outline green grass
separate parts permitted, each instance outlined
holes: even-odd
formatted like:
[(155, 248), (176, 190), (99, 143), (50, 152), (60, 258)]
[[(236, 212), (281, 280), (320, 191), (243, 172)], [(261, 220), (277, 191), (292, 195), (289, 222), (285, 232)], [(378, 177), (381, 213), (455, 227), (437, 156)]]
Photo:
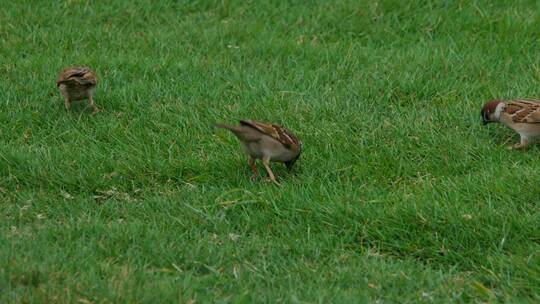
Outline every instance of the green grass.
[[(484, 101), (492, 98), (539, 97), (540, 91), (540, 13), (537, 1), (320, 1), (301, 4), (291, 1), (29, 1), (2, 1), (0, 18), (0, 303), (149, 303), (260, 302), (311, 303), (476, 302), (535, 303), (540, 302), (540, 144), (525, 152), (507, 151), (504, 146), (518, 141), (517, 135), (500, 124), (482, 127), (479, 111)], [(236, 139), (227, 132), (211, 128), (215, 122), (233, 122), (242, 117), (280, 123), (295, 131), (304, 143), (304, 152), (292, 175), (281, 165), (272, 165), (283, 186), (250, 181), (250, 171)], [(57, 72), (68, 65), (90, 65), (101, 79), (94, 98), (104, 112), (92, 117), (82, 104), (67, 114), (55, 83)]]

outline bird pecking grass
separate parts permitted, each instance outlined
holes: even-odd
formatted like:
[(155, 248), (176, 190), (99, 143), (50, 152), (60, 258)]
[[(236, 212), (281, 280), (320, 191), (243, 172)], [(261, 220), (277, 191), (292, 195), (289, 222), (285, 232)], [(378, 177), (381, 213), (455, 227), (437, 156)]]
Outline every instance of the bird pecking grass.
[[(540, 74), (540, 16), (536, 1), (321, 1), (301, 4), (283, 1), (112, 1), (4, 1), (0, 15), (0, 302), (162, 303), (177, 302), (356, 302), (459, 302), (538, 302), (540, 298), (539, 146), (526, 152), (506, 151), (505, 145), (516, 140), (516, 134), (501, 126), (481, 127), (480, 106), (490, 98), (538, 97)], [(217, 122), (230, 122), (243, 118), (279, 123), (294, 131), (303, 142), (304, 153), (291, 174), (281, 165), (272, 166), (283, 187), (250, 180), (250, 170), (235, 139), (211, 127)], [(59, 70), (70, 65), (92, 66), (100, 81), (93, 97), (103, 111), (92, 117), (80, 104), (67, 114), (55, 83)]]

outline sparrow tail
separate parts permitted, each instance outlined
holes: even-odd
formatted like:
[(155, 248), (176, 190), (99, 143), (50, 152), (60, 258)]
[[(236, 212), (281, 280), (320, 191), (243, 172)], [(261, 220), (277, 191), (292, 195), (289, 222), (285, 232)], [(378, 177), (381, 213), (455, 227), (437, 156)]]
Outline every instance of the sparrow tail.
[(243, 131), (241, 126), (237, 126), (222, 124), (215, 124), (214, 126), (217, 128), (221, 128), (226, 129), (230, 131), (236, 135), (243, 133), (242, 131)]

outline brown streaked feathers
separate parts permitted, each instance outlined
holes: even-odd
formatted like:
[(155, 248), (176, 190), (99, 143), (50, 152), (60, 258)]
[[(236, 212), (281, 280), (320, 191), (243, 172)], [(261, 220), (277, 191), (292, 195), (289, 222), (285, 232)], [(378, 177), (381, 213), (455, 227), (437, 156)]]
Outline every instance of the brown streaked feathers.
[(252, 127), (263, 133), (272, 137), (278, 141), (286, 147), (286, 148), (291, 149), (292, 146), (301, 144), (298, 138), (289, 130), (279, 125), (275, 124), (271, 124), (250, 120), (240, 120), (240, 124), (246, 126)]
[(90, 68), (86, 67), (70, 67), (63, 70), (59, 75), (57, 82), (56, 82), (58, 87), (61, 84), (66, 84), (68, 85), (73, 84), (77, 84), (86, 87), (91, 87), (97, 85), (97, 79), (95, 75)]
[(540, 100), (526, 99), (522, 99), (518, 100), (513, 100), (506, 102), (506, 106), (503, 111), (504, 112), (512, 116), (513, 122), (518, 123), (540, 123)]

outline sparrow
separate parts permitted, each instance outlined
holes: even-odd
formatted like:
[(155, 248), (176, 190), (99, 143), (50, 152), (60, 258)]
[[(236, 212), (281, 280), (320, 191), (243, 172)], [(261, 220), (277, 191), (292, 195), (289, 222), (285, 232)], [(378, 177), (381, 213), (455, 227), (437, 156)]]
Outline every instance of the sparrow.
[(56, 82), (65, 101), (65, 106), (66, 110), (70, 111), (72, 101), (87, 99), (89, 104), (93, 109), (93, 114), (97, 113), (98, 109), (94, 104), (93, 95), (94, 90), (97, 84), (97, 79), (95, 73), (88, 67), (68, 67), (61, 71)]
[(520, 143), (509, 147), (509, 149), (525, 149), (529, 145), (530, 141), (536, 137), (540, 136), (540, 100), (526, 99), (517, 99), (515, 100), (491, 100), (484, 105), (481, 111), (484, 126), (485, 125), (492, 122), (501, 122), (515, 131), (520, 134)]
[(269, 165), (269, 162), (281, 162), (285, 164), (288, 170), (291, 170), (294, 164), (300, 156), (302, 148), (302, 142), (291, 131), (279, 125), (275, 124), (265, 123), (252, 120), (241, 120), (239, 125), (234, 125), (217, 124), (216, 127), (226, 129), (232, 132), (240, 141), (245, 153), (249, 156), (248, 163), (253, 173), (255, 179), (258, 175), (257, 167), (255, 163), (257, 159), (261, 160), (272, 182), (279, 185)]

